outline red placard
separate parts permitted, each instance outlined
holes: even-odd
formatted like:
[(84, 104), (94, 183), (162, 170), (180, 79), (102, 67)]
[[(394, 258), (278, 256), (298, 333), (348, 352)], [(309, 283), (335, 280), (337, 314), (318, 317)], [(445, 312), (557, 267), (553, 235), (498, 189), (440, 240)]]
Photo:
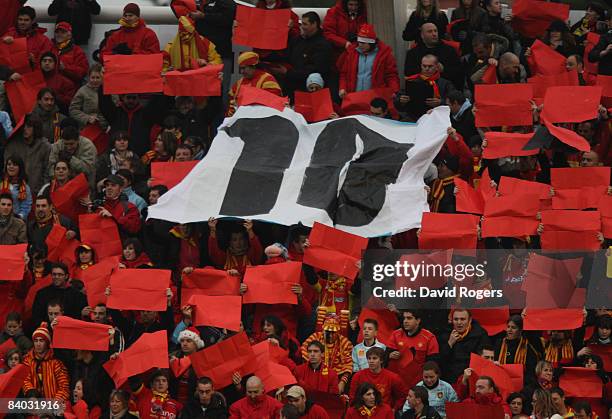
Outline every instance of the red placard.
[(547, 89), (544, 99), (544, 104), (542, 116), (552, 123), (556, 123), (561, 122), (565, 123), (574, 122), (576, 123), (592, 119), (597, 118), (600, 101), (602, 94), (602, 86), (554, 86)]
[(107, 373), (113, 380), (118, 389), (126, 382), (129, 377), (135, 376), (154, 368), (169, 368), (168, 353), (168, 344), (167, 331), (163, 330), (153, 333), (143, 333), (140, 338), (124, 351), (120, 353), (116, 359), (107, 361), (103, 366)]
[(455, 195), (456, 203), (456, 211), (461, 212), (482, 215), (484, 210), (484, 199), (481, 193), (472, 188), (467, 182), (456, 176), (454, 183), (458, 190), (457, 194)]
[(287, 367), (277, 363), (274, 358), (272, 345), (269, 341), (263, 341), (251, 347), (256, 357), (257, 370), (253, 373), (263, 381), (265, 387), (265, 391), (269, 392), (285, 386), (289, 386), (297, 382), (295, 377)]
[(118, 269), (119, 262), (119, 258), (115, 256), (113, 257), (105, 258), (87, 269), (83, 272), (81, 278), (83, 282), (89, 306), (94, 307), (100, 303), (106, 304), (107, 300), (105, 293), (107, 286), (110, 285), (110, 280), (112, 273)]
[(185, 162), (152, 162), (151, 167), (151, 186), (159, 185), (163, 185), (171, 189), (183, 180), (200, 161), (187, 161)]
[(498, 216), (493, 217), (485, 217), (480, 224), (482, 229), (481, 234), (483, 238), (494, 237), (522, 237), (536, 234), (539, 222), (535, 217)]
[(501, 176), (499, 184), (498, 191), (501, 196), (513, 195), (520, 192), (525, 193), (533, 193), (538, 195), (541, 200), (548, 200), (551, 196), (550, 185), (542, 183), (529, 181), (511, 177)]
[(551, 75), (541, 75), (539, 74), (527, 79), (527, 82), (533, 85), (534, 91), (534, 98), (538, 98), (540, 102), (542, 102), (548, 88), (555, 86), (579, 86), (578, 72), (574, 70)]
[(20, 38), (14, 38), (12, 43), (8, 44), (4, 43), (5, 42), (0, 43), (0, 64), (8, 67), (15, 72), (22, 74), (30, 72), (31, 68), (28, 56), (27, 39), (25, 36)]
[(544, 309), (526, 308), (524, 314), (524, 330), (572, 330), (581, 327), (583, 323), (583, 308), (553, 309)]
[(572, 189), (593, 186), (603, 186), (607, 187), (609, 184), (611, 173), (611, 167), (581, 167), (579, 168), (551, 168), (551, 186), (557, 189)]
[(559, 382), (559, 387), (565, 391), (566, 397), (602, 398), (603, 394), (603, 386), (602, 379), (597, 375), (597, 371), (588, 368), (576, 367), (564, 367)]
[(51, 199), (55, 208), (56, 208), (59, 213), (75, 221), (78, 220), (78, 215), (86, 213), (86, 208), (80, 204), (80, 199), (89, 195), (89, 185), (84, 174), (81, 173), (53, 192), (51, 192)]
[(236, 276), (231, 276), (224, 270), (220, 270), (208, 268), (196, 269), (190, 274), (183, 275), (182, 280), (181, 305), (186, 305), (192, 295), (208, 295), (212, 296), (233, 295), (239, 295), (240, 283), (240, 278)]
[(485, 133), (485, 138), (487, 141), (487, 146), (483, 148), (482, 158), (487, 159), (495, 159), (504, 157), (519, 156), (529, 156), (538, 154), (539, 149), (527, 150), (523, 150), (523, 147), (530, 141), (533, 136), (533, 133), (526, 134), (499, 132), (489, 131)]
[(220, 296), (192, 295), (187, 304), (195, 306), (195, 313), (194, 326), (209, 326), (228, 329), (234, 331), (240, 331), (241, 318), (242, 296)]
[(393, 89), (387, 88), (379, 88), (375, 89), (349, 93), (342, 99), (341, 110), (343, 116), (358, 115), (370, 115), (370, 104), (373, 99), (378, 98), (382, 98), (386, 101), (393, 116), (395, 117), (398, 114), (393, 105), (393, 96), (394, 94)]
[(535, 217), (540, 209), (540, 200), (538, 195), (533, 193), (523, 193), (519, 192), (514, 194), (506, 196), (502, 196), (486, 200), (484, 213), (485, 217), (511, 216), (516, 217)]
[(533, 87), (528, 84), (494, 84), (490, 85), (476, 85), (475, 89), (476, 107), (476, 127), (503, 126), (531, 126), (533, 122), (532, 110), (530, 101), (533, 99)]
[(189, 16), (190, 13), (197, 11), (197, 8), (195, 0), (171, 0), (170, 6), (174, 13), (177, 18), (184, 16)]
[(46, 87), (45, 81), (40, 70), (36, 70), (31, 72), (23, 74), (21, 79), (17, 81), (9, 81), (5, 82), (5, 89), (13, 114), (15, 121), (21, 121), (22, 118), (33, 110), (37, 101), (37, 95), (40, 89)]
[(238, 23), (234, 30), (233, 39), (234, 43), (254, 48), (270, 50), (284, 50), (287, 46), (289, 27), (289, 22), (291, 19), (291, 9), (278, 9), (270, 10), (237, 5), (235, 21)]
[(523, 36), (530, 38), (535, 38), (544, 34), (552, 22), (558, 20), (565, 22), (569, 19), (569, 12), (570, 6), (567, 4), (560, 4), (543, 1), (533, 0), (515, 0), (512, 6), (512, 27)]
[(167, 307), (167, 298), (166, 293), (170, 283), (171, 271), (167, 270), (151, 269), (119, 269), (112, 274), (110, 279), (111, 293), (107, 300), (107, 307), (122, 310), (133, 310), (166, 311)]
[(532, 74), (551, 75), (563, 73), (567, 71), (565, 66), (566, 58), (561, 54), (539, 40), (536, 40), (531, 47), (531, 55), (527, 59)]
[(470, 310), (473, 319), (477, 321), (487, 332), (488, 336), (493, 336), (503, 331), (505, 331), (508, 320), (510, 316), (508, 305), (503, 307), (498, 307), (475, 309)]
[(360, 330), (363, 330), (363, 324), (366, 319), (375, 319), (378, 323), (378, 328), (377, 339), (386, 345), (394, 330), (400, 327), (400, 323), (395, 313), (387, 309), (382, 301), (379, 304), (380, 308), (374, 308), (377, 306), (373, 302), (377, 297), (371, 297), (370, 301), (361, 311), (358, 318), (358, 323), (360, 327)]
[(243, 297), (243, 302), (246, 304), (261, 303), (266, 304), (297, 304), (297, 295), (290, 290), (292, 286), (300, 283), (300, 279), (302, 266), (302, 262), (285, 262), (273, 264), (256, 266), (247, 266), (243, 281), (248, 287), (246, 292)]
[(558, 260), (537, 254), (532, 254), (530, 257), (525, 278), (520, 289), (526, 292), (526, 306), (529, 308), (563, 308), (568, 307), (573, 296), (576, 292), (576, 278), (582, 264), (582, 258)]
[(80, 130), (80, 135), (89, 139), (95, 145), (98, 155), (100, 155), (107, 151), (109, 144), (109, 135), (97, 124), (88, 124)]
[(288, 97), (281, 97), (263, 89), (250, 86), (241, 86), (238, 94), (237, 103), (239, 106), (258, 105), (266, 106), (282, 112), (289, 102)]
[(28, 367), (24, 364), (18, 364), (17, 366), (10, 370), (6, 373), (0, 375), (0, 393), (3, 398), (12, 399), (16, 397), (22, 388), (24, 382), (30, 371)]
[(466, 214), (423, 213), (421, 231), (419, 237), (419, 249), (475, 249), (477, 240), (477, 226), (479, 221), (479, 217), (474, 215)]
[(221, 86), (222, 82), (218, 74), (223, 72), (223, 64), (217, 65), (208, 65), (204, 67), (192, 70), (182, 71), (170, 71), (164, 74), (164, 94), (170, 96), (190, 96), (209, 97), (221, 95)]
[(96, 256), (100, 259), (112, 256), (122, 256), (122, 243), (119, 234), (117, 224), (113, 219), (103, 217), (98, 214), (85, 214), (79, 216), (79, 225), (82, 242), (87, 243), (95, 250)]
[(137, 93), (155, 93), (163, 91), (163, 80), (161, 76), (163, 64), (163, 54), (158, 54), (111, 55), (104, 55), (104, 76), (103, 89), (105, 95), (114, 94)]
[(368, 239), (330, 227), (316, 221), (309, 236), (310, 246), (305, 249), (303, 262), (304, 263), (353, 280), (357, 275), (359, 270), (355, 263), (360, 260), (362, 251), (367, 247)]
[(59, 223), (53, 224), (52, 228), (45, 240), (47, 246), (48, 252), (47, 260), (53, 262), (60, 262), (65, 263), (68, 267), (76, 263), (76, 257), (75, 252), (80, 244), (78, 240), (74, 239), (68, 240), (66, 237), (67, 230)]
[(0, 245), (0, 280), (11, 281), (19, 281), (23, 279), (25, 264), (24, 256), (27, 249), (27, 244), (19, 244), (15, 245)]
[(295, 93), (295, 99), (294, 110), (299, 113), (302, 114), (307, 122), (312, 123), (330, 119), (330, 117), (334, 112), (330, 91), (327, 87), (313, 93), (297, 91)]
[(564, 210), (541, 211), (541, 219), (544, 226), (544, 231), (571, 231), (575, 232), (590, 231), (599, 232), (601, 227), (600, 216), (599, 211), (586, 211)]
[[(495, 363), (473, 353), (470, 355), (470, 363), (469, 367), (479, 376), (487, 376), (491, 377), (500, 391), (504, 400), (510, 393), (522, 390), (522, 379), (517, 389), (516, 382), (512, 380), (510, 374), (501, 366), (496, 365)], [(479, 377), (474, 377), (471, 379), (475, 382)], [(519, 367), (522, 372), (523, 366), (519, 365)], [(475, 386), (471, 385), (471, 389), (475, 388)]]
[(57, 318), (58, 323), (53, 329), (53, 340), (52, 347), (55, 348), (88, 350), (93, 351), (108, 351), (110, 339), (109, 331), (113, 326), (78, 320), (65, 316), (61, 316)]

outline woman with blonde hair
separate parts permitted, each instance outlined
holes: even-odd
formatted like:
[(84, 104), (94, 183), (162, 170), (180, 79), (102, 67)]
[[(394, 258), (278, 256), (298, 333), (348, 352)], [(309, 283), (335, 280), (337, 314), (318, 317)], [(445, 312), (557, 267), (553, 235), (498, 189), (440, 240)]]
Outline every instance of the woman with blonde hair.
[(563, 419), (562, 416), (556, 413), (556, 410), (552, 401), (551, 393), (549, 391), (541, 389), (536, 389), (532, 397), (533, 412), (530, 418), (533, 419)]

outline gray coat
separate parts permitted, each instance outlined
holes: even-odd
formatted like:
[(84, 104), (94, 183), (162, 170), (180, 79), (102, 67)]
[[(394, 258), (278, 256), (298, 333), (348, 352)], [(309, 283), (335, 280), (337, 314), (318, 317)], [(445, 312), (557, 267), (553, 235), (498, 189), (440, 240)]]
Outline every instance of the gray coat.
[(33, 196), (37, 195), (45, 180), (49, 160), (49, 156), (51, 149), (51, 145), (46, 138), (34, 139), (31, 144), (26, 144), (22, 136), (19, 136), (8, 141), (4, 154), (4, 163), (10, 156), (17, 155), (25, 162), (25, 169), (29, 185)]
[[(80, 136), (78, 145), (76, 150), (69, 161), (70, 167), (74, 176), (84, 172), (92, 188), (95, 186), (95, 172), (97, 151), (95, 145), (87, 138)], [(60, 152), (64, 149), (64, 140), (62, 139), (52, 145), (49, 157), (48, 174), (48, 179), (52, 178), (53, 174), (53, 166), (59, 159)]]
[(27, 243), (27, 231), (26, 226), (24, 221), (15, 216), (11, 216), (9, 221), (7, 225), (3, 227), (0, 226), (0, 245), (11, 245)]

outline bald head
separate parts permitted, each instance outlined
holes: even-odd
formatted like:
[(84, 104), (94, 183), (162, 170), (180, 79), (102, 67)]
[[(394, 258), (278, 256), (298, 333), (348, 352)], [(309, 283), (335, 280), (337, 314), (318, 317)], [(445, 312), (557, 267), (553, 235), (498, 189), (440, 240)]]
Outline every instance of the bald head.
[(264, 394), (264, 386), (260, 378), (256, 376), (252, 376), (247, 380), (246, 385), (246, 392), (247, 396), (254, 401), (260, 396)]
[(499, 62), (499, 72), (503, 80), (504, 79), (514, 79), (519, 75), (520, 71), (520, 61), (518, 57), (514, 54), (510, 52), (506, 52), (500, 57)]
[(424, 43), (428, 47), (432, 47), (437, 45), (439, 39), (438, 36), (438, 30), (435, 24), (431, 23), (426, 23), (421, 26), (421, 37)]

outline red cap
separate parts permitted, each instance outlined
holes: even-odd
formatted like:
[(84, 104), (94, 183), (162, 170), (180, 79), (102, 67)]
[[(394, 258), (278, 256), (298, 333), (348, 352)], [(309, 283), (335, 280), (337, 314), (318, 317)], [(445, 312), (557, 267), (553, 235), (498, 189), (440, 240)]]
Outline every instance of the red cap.
[(358, 34), (357, 33), (358, 38), (358, 42), (369, 43), (375, 43), (377, 38), (373, 25), (369, 24), (363, 24), (360, 28)]
[(67, 32), (72, 32), (72, 27), (70, 23), (63, 21), (58, 23), (57, 23), (55, 27), (55, 31), (59, 30), (63, 30)]
[(129, 3), (124, 7), (123, 11), (124, 15), (126, 13), (130, 13), (140, 17), (140, 10), (139, 6), (135, 3)]

